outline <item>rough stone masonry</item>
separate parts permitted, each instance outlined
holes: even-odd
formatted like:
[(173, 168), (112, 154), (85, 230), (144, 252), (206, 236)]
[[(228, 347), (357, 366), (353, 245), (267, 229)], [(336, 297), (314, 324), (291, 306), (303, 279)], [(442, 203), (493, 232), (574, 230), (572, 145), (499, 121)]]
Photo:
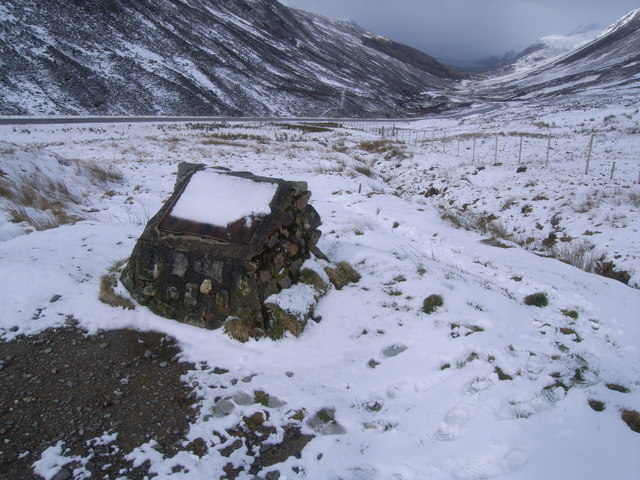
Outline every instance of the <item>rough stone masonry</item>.
[[(268, 204), (269, 213), (239, 218), (226, 225), (216, 225), (172, 215), (175, 206), (195, 176), (213, 170), (201, 164), (180, 163), (174, 193), (156, 215), (150, 220), (135, 247), (121, 277), (122, 282), (137, 301), (159, 315), (194, 325), (211, 329), (219, 328), (228, 318), (237, 318), (248, 322), (253, 329), (264, 331), (269, 327), (264, 301), (267, 297), (291, 286), (297, 281), (302, 265), (316, 245), (321, 235), (318, 229), (321, 223), (318, 212), (308, 203), (311, 195), (306, 183), (273, 178), (259, 177), (247, 172), (235, 172), (216, 167), (215, 171), (221, 175), (247, 182), (246, 190), (265, 182), (274, 186), (275, 194)], [(233, 202), (247, 202), (239, 195)], [(205, 207), (215, 209), (222, 206), (213, 204)]]

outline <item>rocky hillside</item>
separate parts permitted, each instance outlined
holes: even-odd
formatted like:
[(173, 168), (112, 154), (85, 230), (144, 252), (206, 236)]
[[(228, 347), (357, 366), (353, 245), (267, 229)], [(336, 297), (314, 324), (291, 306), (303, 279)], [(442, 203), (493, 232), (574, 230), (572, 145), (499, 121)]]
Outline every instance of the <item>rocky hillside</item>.
[(76, 0), (52, 0), (34, 3), (26, 0), (6, 0), (0, 6), (0, 114), (193, 115), (279, 115), (374, 116), (424, 112), (443, 104), (442, 93), (457, 75), (434, 60), (427, 72), (415, 62), (416, 54), (402, 59), (364, 44), (362, 31), (352, 26), (281, 5), (277, 0), (103, 0), (99, 2)]

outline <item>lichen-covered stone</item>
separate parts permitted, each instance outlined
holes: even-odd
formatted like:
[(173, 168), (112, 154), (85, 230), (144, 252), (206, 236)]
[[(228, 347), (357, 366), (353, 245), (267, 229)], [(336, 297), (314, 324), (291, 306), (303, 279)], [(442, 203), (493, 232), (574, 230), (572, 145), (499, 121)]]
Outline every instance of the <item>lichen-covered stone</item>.
[[(205, 165), (181, 163), (178, 168), (178, 175), (173, 195), (149, 222), (137, 243), (121, 277), (123, 284), (135, 299), (157, 314), (184, 322), (208, 328), (237, 327), (239, 320), (245, 332), (235, 334), (245, 341), (265, 332), (271, 325), (271, 317), (264, 304), (265, 299), (298, 281), (301, 267), (320, 237), (320, 217), (308, 202), (311, 195), (305, 182), (290, 182), (280, 179), (258, 177), (246, 172), (231, 172), (221, 168), (220, 173), (253, 181), (275, 183), (278, 187), (269, 205), (271, 214), (255, 219), (254, 230), (248, 241), (236, 242), (210, 234), (199, 228), (182, 231), (167, 228), (163, 222), (191, 178), (198, 171), (204, 169)], [(243, 222), (239, 222), (238, 228), (243, 228)]]

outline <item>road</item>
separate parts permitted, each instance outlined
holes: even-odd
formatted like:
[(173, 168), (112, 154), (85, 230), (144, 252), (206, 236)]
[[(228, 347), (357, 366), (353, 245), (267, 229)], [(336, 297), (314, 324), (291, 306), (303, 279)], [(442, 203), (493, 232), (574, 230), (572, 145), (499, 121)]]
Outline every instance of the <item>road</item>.
[(410, 122), (438, 118), (463, 118), (471, 115), (484, 114), (503, 108), (501, 104), (489, 104), (474, 108), (461, 112), (414, 118), (338, 118), (316, 117), (216, 117), (204, 116), (200, 117), (164, 116), (111, 117), (107, 116), (83, 117), (0, 117), (0, 125), (35, 125), (58, 124), (86, 124), (109, 123), (154, 123), (165, 122), (169, 123), (182, 122), (293, 122), (357, 122), (380, 123), (391, 123)]

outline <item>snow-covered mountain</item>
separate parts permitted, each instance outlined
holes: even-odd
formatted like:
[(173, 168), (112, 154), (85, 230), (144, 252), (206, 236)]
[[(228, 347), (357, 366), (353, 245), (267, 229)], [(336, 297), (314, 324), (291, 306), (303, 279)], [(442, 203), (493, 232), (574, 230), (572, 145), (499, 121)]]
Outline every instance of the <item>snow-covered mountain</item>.
[(34, 3), (26, 0), (7, 0), (0, 5), (0, 114), (109, 114), (240, 115), (386, 115), (429, 110), (432, 105), (427, 98), (416, 102), (422, 92), (436, 90), (435, 99), (458, 74), (434, 61), (437, 68), (430, 72), (364, 43), (362, 31), (355, 27), (317, 15), (289, 8), (273, 0), (143, 0), (139, 1), (107, 0), (96, 2), (61, 0)]
[[(553, 52), (560, 52), (573, 42), (565, 37), (547, 37), (545, 48), (521, 58), (510, 73), (489, 79), (484, 86), (484, 95), (491, 98), (508, 99), (523, 99), (544, 96), (559, 96), (579, 92), (602, 93), (606, 94), (637, 91), (640, 86), (640, 8), (620, 19), (589, 42), (580, 43), (567, 53), (557, 56)], [(586, 32), (577, 35), (590, 35)]]
[(476, 62), (484, 67), (493, 70), (500, 69), (507, 72), (529, 69), (545, 64), (554, 59), (567, 54), (576, 48), (596, 38), (604, 28), (596, 24), (589, 24), (575, 29), (567, 35), (549, 35), (541, 38), (527, 47), (513, 49), (501, 55), (482, 59)]

